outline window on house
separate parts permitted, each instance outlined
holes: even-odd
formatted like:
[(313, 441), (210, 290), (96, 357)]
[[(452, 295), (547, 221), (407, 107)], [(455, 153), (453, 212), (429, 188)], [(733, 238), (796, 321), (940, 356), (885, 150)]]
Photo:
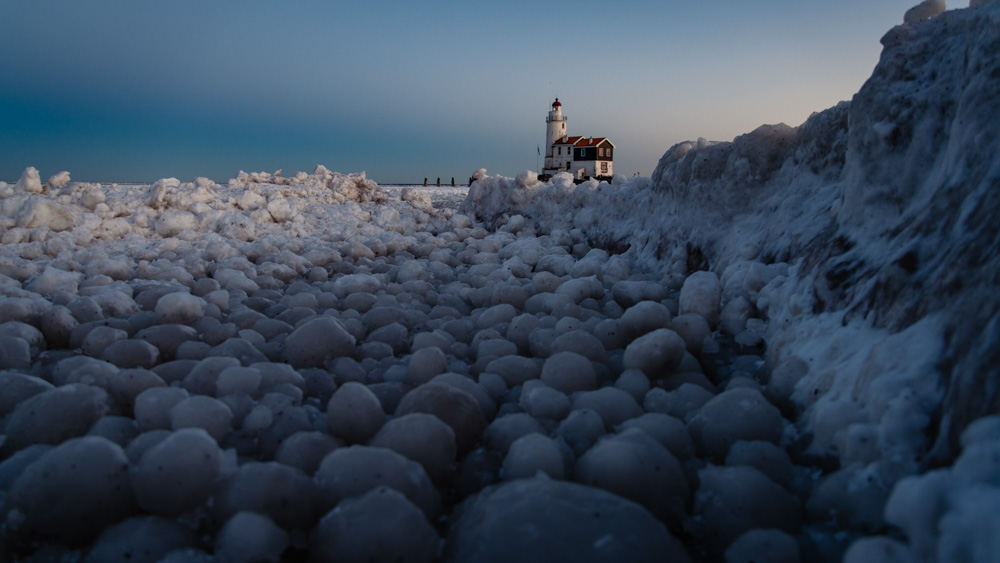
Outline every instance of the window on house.
[(606, 162), (602, 162), (601, 165), (601, 172), (606, 174), (608, 171), (608, 163)]

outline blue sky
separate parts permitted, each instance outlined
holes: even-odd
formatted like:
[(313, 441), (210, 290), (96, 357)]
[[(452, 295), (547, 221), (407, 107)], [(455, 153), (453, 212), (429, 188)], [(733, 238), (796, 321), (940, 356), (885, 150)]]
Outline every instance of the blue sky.
[(311, 170), (318, 163), (343, 173), (363, 170), (380, 183), (464, 180), (477, 168), (509, 176), (536, 167), (536, 146), (544, 141), (544, 117), (554, 96), (561, 98), (571, 135), (608, 136), (617, 145), (615, 169), (617, 173), (650, 175), (659, 157), (674, 143), (700, 137), (727, 141), (764, 123), (800, 124), (812, 113), (852, 97), (877, 63), (881, 38), (917, 0), (843, 0), (551, 2), (546, 0), (489, 2), (450, 1), (224, 0), (0, 0), (0, 180), (15, 181), (26, 166), (38, 167), (44, 180), (61, 169), (84, 181), (150, 181), (171, 175), (187, 181), (201, 175), (223, 182), (240, 171)]

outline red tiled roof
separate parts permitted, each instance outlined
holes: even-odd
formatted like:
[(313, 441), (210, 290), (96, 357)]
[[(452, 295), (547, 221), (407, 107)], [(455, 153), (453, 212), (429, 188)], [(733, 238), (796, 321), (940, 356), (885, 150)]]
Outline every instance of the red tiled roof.
[(552, 144), (555, 145), (571, 145), (577, 147), (595, 147), (605, 142), (607, 142), (614, 149), (615, 145), (605, 137), (593, 138), (586, 138), (582, 136), (572, 136), (570, 137), (565, 137)]

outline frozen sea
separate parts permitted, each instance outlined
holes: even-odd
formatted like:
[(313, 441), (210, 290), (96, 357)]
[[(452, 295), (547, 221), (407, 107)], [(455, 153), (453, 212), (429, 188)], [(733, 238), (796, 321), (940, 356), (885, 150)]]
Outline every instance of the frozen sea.
[(1000, 299), (1000, 189), (999, 1), (944, 12), (931, 0), (885, 35), (882, 61), (852, 100), (815, 114), (800, 126), (766, 125), (728, 142), (691, 141), (668, 148), (651, 177), (576, 184), (565, 173), (542, 183), (530, 170), (510, 178), (485, 174), (470, 187), (380, 186), (360, 173), (338, 173), (321, 166), (289, 176), (240, 172), (228, 181), (165, 178), (148, 185), (78, 182), (67, 172), (27, 170), (17, 182), (0, 184), (0, 561), (848, 561), (997, 561), (1000, 532)]

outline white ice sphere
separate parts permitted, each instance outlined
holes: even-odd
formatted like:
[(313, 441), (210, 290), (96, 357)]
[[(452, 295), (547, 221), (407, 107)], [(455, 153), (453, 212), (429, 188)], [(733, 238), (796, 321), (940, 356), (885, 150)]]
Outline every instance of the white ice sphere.
[(532, 379), (537, 379), (541, 371), (541, 365), (536, 361), (531, 358), (527, 358), (523, 356), (507, 356), (505, 357), (496, 359), (486, 365), (486, 371), (490, 373), (494, 373), (502, 377), (509, 387), (521, 384)]
[(694, 455), (694, 446), (686, 426), (682, 421), (674, 417), (660, 413), (648, 413), (629, 420), (618, 426), (619, 430), (634, 428), (644, 431), (655, 439), (680, 461), (686, 461)]
[[(574, 329), (559, 335), (552, 343), (552, 352), (556, 353), (568, 351), (577, 353), (595, 362), (604, 363), (607, 359), (607, 352), (601, 340), (585, 330)], [(560, 322), (567, 319), (563, 318)]]
[(995, 541), (1000, 530), (1000, 525), (996, 516), (1000, 503), (1000, 487), (977, 487), (966, 489), (956, 493), (950, 500), (953, 508), (941, 520), (939, 526), (941, 534), (937, 551), (937, 561), (997, 561), (1000, 556), (1000, 548)]
[(556, 435), (561, 442), (567, 445), (576, 457), (583, 455), (598, 439), (606, 433), (603, 421), (599, 414), (589, 409), (578, 409), (571, 412), (559, 425), (556, 430)]
[(614, 386), (627, 392), (635, 398), (637, 402), (641, 402), (651, 387), (650, 381), (641, 370), (631, 369), (625, 369), (615, 382)]
[[(536, 380), (525, 384), (520, 395), (519, 403), (523, 409), (534, 417), (541, 419), (560, 420), (566, 417), (570, 411), (570, 403), (568, 397), (563, 393)], [(530, 385), (535, 382), (538, 385)]]
[(374, 489), (385, 486), (397, 490), (422, 510), (429, 521), (435, 521), (441, 511), (441, 500), (438, 492), (420, 464), (390, 449), (378, 447), (355, 445), (333, 451), (324, 458), (314, 476), (321, 511), (330, 509), (346, 499), (362, 495)]
[(485, 441), (488, 448), (501, 454), (506, 455), (512, 443), (523, 436), (533, 433), (545, 433), (544, 428), (536, 419), (527, 413), (520, 412), (500, 416), (493, 420), (487, 428), (484, 434)]
[(279, 561), (289, 542), (289, 534), (275, 524), (271, 518), (263, 514), (243, 511), (233, 515), (218, 533), (215, 540), (215, 554), (221, 560), (237, 563), (248, 563), (266, 561)]
[(43, 192), (43, 187), (41, 183), (38, 170), (34, 167), (27, 167), (24, 171), (16, 184), (15, 189), (18, 193), (33, 194), (39, 194)]
[(286, 337), (284, 344), (284, 358), (296, 369), (315, 367), (323, 367), (326, 361), (345, 356), (353, 356), (355, 351), (355, 338), (348, 332), (340, 321), (328, 316), (319, 316), (305, 322)]
[(487, 421), (479, 404), (475, 397), (449, 384), (431, 381), (408, 392), (401, 400), (395, 411), (395, 416), (400, 416), (413, 412), (424, 412), (438, 417), (452, 428), (456, 436), (456, 443), (460, 452), (466, 452), (477, 444), (487, 426)]
[(995, 442), (1000, 441), (1000, 415), (990, 415), (978, 419), (969, 424), (962, 433), (961, 438), (961, 442), (963, 449), (968, 448), (974, 444), (985, 442)]
[(255, 393), (260, 385), (262, 378), (260, 371), (253, 368), (238, 366), (234, 366), (225, 368), (220, 372), (216, 381), (216, 397), (222, 397), (228, 395), (240, 393), (251, 395)]
[(700, 353), (705, 339), (710, 336), (712, 331), (707, 321), (700, 315), (692, 313), (688, 313), (674, 317), (667, 328), (671, 329), (679, 335), (684, 340), (688, 352), (696, 355)]
[(923, 0), (923, 1), (906, 11), (904, 15), (904, 24), (915, 24), (932, 18), (942, 13), (947, 9), (945, 0)]
[(268, 212), (273, 217), (274, 221), (279, 223), (293, 220), (297, 213), (295, 207), (289, 202), (287, 198), (281, 197), (274, 197), (269, 200), (266, 207)]
[(541, 371), (540, 380), (552, 388), (567, 394), (579, 391), (586, 391), (595, 389), (597, 385), (596, 374), (590, 360), (579, 354), (567, 351), (553, 354), (546, 359)]
[(173, 209), (169, 209), (163, 212), (155, 224), (155, 230), (156, 234), (164, 238), (174, 237), (183, 231), (199, 231), (199, 224), (195, 215), (189, 212)]
[(539, 477), (505, 482), (488, 488), (469, 500), (451, 528), (445, 547), (445, 559), (451, 561), (473, 561), (489, 563), (542, 560), (553, 561), (590, 561), (611, 563), (623, 561), (667, 561), (679, 563), (691, 563), (683, 547), (666, 529), (664, 525), (638, 504), (602, 490), (573, 483)]
[(11, 412), (22, 402), (34, 396), (54, 388), (50, 382), (35, 376), (9, 371), (0, 371), (0, 418), (6, 417)]
[(452, 372), (448, 372), (436, 376), (429, 381), (433, 382), (442, 383), (456, 388), (472, 396), (477, 402), (483, 414), (488, 420), (492, 420), (496, 413), (496, 402), (485, 389), (470, 377), (462, 374)]
[(58, 173), (53, 175), (49, 179), (47, 183), (49, 187), (60, 188), (66, 185), (71, 180), (69, 171), (62, 171)]
[(955, 480), (948, 469), (938, 469), (919, 475), (908, 476), (896, 482), (884, 507), (884, 514), (886, 522), (900, 528), (909, 540), (914, 553), (925, 559), (931, 559), (936, 551), (939, 537), (938, 523), (948, 508), (948, 498), (955, 486)]
[(146, 515), (133, 517), (104, 529), (100, 536), (88, 552), (87, 561), (99, 561), (109, 563), (156, 563), (169, 553), (174, 551), (197, 546), (199, 542), (197, 535), (191, 530), (175, 520)]
[(107, 526), (128, 516), (133, 510), (134, 500), (128, 474), (129, 461), (121, 447), (102, 437), (88, 436), (69, 440), (48, 451), (21, 473), (4, 499), (4, 517), (8, 538), (16, 543), (25, 542), (58, 543), (77, 546), (89, 543)]
[(374, 436), (387, 420), (379, 398), (366, 386), (357, 382), (346, 382), (333, 395), (328, 402), (326, 419), (328, 428), (331, 434), (349, 443), (364, 443)]
[(66, 231), (74, 227), (79, 214), (77, 209), (52, 201), (36, 195), (29, 198), (14, 216), (15, 227), (26, 229), (36, 229), (45, 227), (54, 232)]
[[(853, 542), (843, 555), (842, 563), (913, 563), (920, 561), (906, 544), (897, 539), (884, 536), (872, 536), (861, 538)], [(955, 559), (937, 559), (941, 561), (958, 561)]]
[(320, 520), (313, 535), (310, 553), (312, 560), (319, 562), (363, 563), (373, 561), (404, 561), (416, 563), (438, 561), (440, 539), (421, 509), (403, 494), (389, 487), (381, 486), (366, 492), (360, 496), (344, 500)]
[(207, 305), (204, 299), (185, 292), (173, 292), (162, 296), (156, 303), (155, 312), (158, 324), (178, 324), (191, 325), (204, 317)]
[(709, 271), (700, 271), (692, 274), (685, 280), (682, 286), (679, 298), (679, 314), (694, 313), (699, 314), (708, 321), (709, 325), (714, 328), (718, 325), (721, 309), (722, 286), (716, 274)]
[(163, 516), (174, 516), (193, 509), (205, 502), (212, 492), (215, 479), (220, 475), (222, 453), (215, 440), (201, 428), (185, 428), (172, 433), (157, 445), (147, 451), (133, 467), (131, 473), (131, 482), (139, 506), (147, 512)]
[(568, 296), (575, 303), (579, 303), (587, 298), (600, 299), (604, 294), (604, 288), (602, 283), (594, 276), (572, 279), (562, 284), (555, 290), (555, 294)]
[(333, 289), (338, 298), (342, 299), (350, 294), (357, 293), (375, 293), (383, 286), (379, 279), (373, 276), (365, 274), (349, 274), (336, 279), (333, 283)]
[(510, 480), (534, 477), (540, 472), (544, 473), (554, 479), (564, 479), (566, 471), (563, 455), (559, 445), (555, 440), (539, 433), (531, 433), (519, 438), (512, 443), (503, 461), (501, 477), (505, 480)]
[(159, 350), (151, 344), (143, 340), (133, 339), (118, 340), (110, 345), (100, 354), (100, 359), (110, 363), (120, 368), (143, 368), (150, 369), (158, 364), (159, 356)]
[(644, 431), (637, 429), (626, 429), (622, 433), (601, 439), (578, 459), (575, 470), (575, 480), (583, 484), (604, 489), (644, 505), (659, 519), (678, 525), (682, 521), (690, 493), (682, 467), (676, 458), (658, 442)]
[(731, 446), (741, 440), (761, 440), (779, 444), (783, 433), (784, 423), (779, 410), (771, 404), (755, 389), (741, 387), (725, 391), (704, 404), (696, 415), (688, 423), (692, 438), (700, 454), (706, 456), (719, 463), (723, 462)]
[(643, 415), (643, 409), (630, 394), (614, 387), (605, 387), (592, 391), (579, 392), (573, 395), (572, 407), (574, 410), (583, 409), (593, 410), (600, 415), (606, 429), (610, 431), (616, 426), (628, 420)]
[(136, 396), (134, 410), (135, 418), (140, 431), (147, 431), (161, 429), (165, 430), (171, 428), (171, 409), (179, 402), (189, 397), (188, 391), (184, 389), (175, 387), (154, 387), (143, 391)]
[[(725, 563), (752, 563), (766, 561), (773, 563), (797, 563), (801, 562), (799, 547), (795, 538), (789, 534), (780, 530), (770, 529), (754, 529), (743, 534), (727, 548), (725, 554)], [(865, 561), (872, 562), (874, 559), (865, 559), (858, 562)]]
[(220, 374), (226, 369), (233, 367), (238, 367), (242, 364), (238, 359), (230, 357), (207, 357), (188, 367), (180, 386), (193, 394), (198, 395), (216, 396), (217, 388), (217, 381)]
[(720, 328), (727, 333), (731, 335), (737, 335), (744, 330), (751, 313), (751, 305), (745, 297), (741, 296), (727, 302), (720, 312)]
[(67, 271), (50, 266), (46, 266), (42, 273), (30, 280), (25, 287), (28, 291), (48, 296), (60, 291), (65, 291), (71, 293), (77, 293), (80, 282), (83, 280), (83, 273)]
[(6, 439), (0, 447), (0, 458), (33, 444), (58, 444), (70, 438), (84, 435), (95, 422), (111, 410), (109, 396), (103, 389), (83, 384), (70, 384), (39, 393), (22, 402), (15, 408), (6, 422), (4, 432)]
[(90, 356), (99, 357), (106, 348), (117, 341), (128, 339), (128, 333), (124, 330), (114, 328), (107, 326), (98, 326), (89, 332), (82, 342), (81, 348), (84, 353)]
[(0, 369), (5, 369), (27, 370), (31, 367), (32, 357), (29, 344), (24, 338), (0, 335)]
[(671, 320), (671, 314), (669, 308), (661, 303), (654, 301), (642, 301), (627, 308), (618, 321), (627, 338), (635, 338), (655, 330), (668, 327)]
[(249, 218), (241, 214), (231, 214), (221, 217), (217, 224), (220, 235), (228, 239), (243, 241), (253, 241), (256, 237), (256, 227), (253, 221)]
[(755, 468), (745, 466), (721, 467), (710, 465), (699, 472), (700, 485), (695, 496), (695, 512), (706, 524), (706, 539), (726, 545), (753, 528), (771, 528), (793, 533), (798, 531), (802, 521), (801, 509), (798, 502), (792, 494), (769, 479)]
[(659, 283), (651, 281), (625, 280), (614, 283), (612, 290), (612, 295), (615, 301), (623, 307), (628, 308), (642, 301), (661, 301), (667, 297), (667, 291), (665, 286)]
[(316, 488), (312, 480), (298, 469), (275, 462), (244, 462), (221, 485), (217, 485), (210, 501), (214, 518), (218, 521), (226, 521), (241, 512), (254, 512), (266, 515), (285, 530), (307, 529), (313, 525), (316, 517), (315, 506)]
[(275, 460), (282, 464), (297, 468), (307, 475), (312, 475), (318, 467), (324, 457), (335, 449), (343, 444), (328, 434), (317, 431), (299, 431), (284, 439), (275, 454)]
[(371, 440), (369, 445), (393, 450), (412, 460), (421, 464), (432, 481), (440, 485), (446, 482), (451, 473), (451, 469), (457, 454), (454, 430), (435, 416), (424, 413), (411, 413), (388, 421)]
[(199, 428), (203, 429), (218, 442), (222, 442), (232, 430), (233, 413), (226, 404), (214, 398), (201, 395), (196, 395), (182, 400), (171, 408), (170, 413), (171, 428), (175, 430), (186, 428)]
[(660, 378), (670, 374), (680, 365), (686, 350), (686, 345), (683, 339), (676, 333), (669, 329), (661, 328), (648, 333), (632, 341), (626, 348), (623, 359), (623, 368), (628, 369), (638, 369), (652, 379)]

